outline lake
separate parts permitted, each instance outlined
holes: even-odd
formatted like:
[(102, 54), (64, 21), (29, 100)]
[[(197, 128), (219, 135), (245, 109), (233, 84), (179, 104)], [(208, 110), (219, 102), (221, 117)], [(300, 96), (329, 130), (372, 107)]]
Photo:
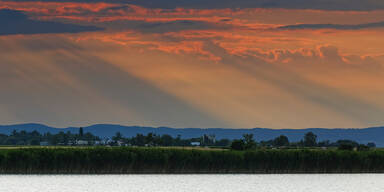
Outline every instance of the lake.
[(276, 175), (217, 175), (214, 174), (210, 175), (0, 175), (0, 191), (3, 192), (107, 192), (179, 192), (183, 191), (204, 192), (231, 192), (235, 191), (248, 192), (325, 192), (377, 192), (384, 191), (384, 174), (298, 174)]

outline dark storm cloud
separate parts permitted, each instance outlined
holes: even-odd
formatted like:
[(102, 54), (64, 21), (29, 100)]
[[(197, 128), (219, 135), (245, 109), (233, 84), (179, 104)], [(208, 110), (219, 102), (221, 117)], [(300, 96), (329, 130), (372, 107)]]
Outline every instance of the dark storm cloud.
[(66, 24), (57, 22), (47, 21), (40, 21), (29, 19), (23, 12), (19, 11), (6, 9), (2, 9), (0, 12), (0, 35), (26, 34), (31, 34), (54, 33), (75, 33), (89, 31), (95, 31), (102, 30), (101, 28), (90, 26), (84, 26), (72, 24)]
[(348, 30), (355, 30), (373, 28), (379, 28), (384, 27), (384, 22), (377, 22), (375, 23), (370, 23), (353, 25), (349, 25), (333, 24), (304, 24), (292, 25), (282, 26), (277, 29), (280, 29), (287, 30), (306, 29), (329, 29)]
[[(308, 9), (331, 10), (373, 10), (384, 9), (384, 1), (380, 0), (69, 0), (66, 2), (101, 2), (114, 3), (133, 4), (150, 8), (158, 8), (171, 9), (179, 7), (184, 8), (206, 9), (227, 8), (277, 8), (300, 9)], [(52, 0), (38, 0), (45, 2), (62, 2), (64, 1)], [(27, 0), (13, 0), (16, 1), (29, 1)]]

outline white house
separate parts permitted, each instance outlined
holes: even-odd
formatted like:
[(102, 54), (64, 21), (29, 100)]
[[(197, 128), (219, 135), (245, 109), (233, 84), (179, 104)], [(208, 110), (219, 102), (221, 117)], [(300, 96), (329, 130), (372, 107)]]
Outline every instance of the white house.
[(76, 140), (76, 145), (88, 145), (88, 141), (82, 140)]
[(191, 142), (191, 145), (194, 146), (200, 146), (202, 144), (199, 142)]

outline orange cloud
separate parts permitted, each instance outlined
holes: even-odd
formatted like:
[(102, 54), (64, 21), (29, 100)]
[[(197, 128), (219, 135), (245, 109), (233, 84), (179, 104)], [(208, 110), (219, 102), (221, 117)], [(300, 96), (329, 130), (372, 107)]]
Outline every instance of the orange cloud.
[[(27, 12), (32, 17), (45, 20), (60, 19), (76, 22), (91, 22), (102, 23), (116, 21), (132, 21), (155, 22), (192, 21), (198, 21), (211, 23), (216, 25), (220, 24), (232, 26), (232, 30), (244, 31), (263, 30), (274, 28), (286, 25), (290, 25), (310, 23), (357, 24), (371, 22), (378, 22), (378, 19), (384, 17), (384, 11), (380, 10), (370, 11), (354, 11), (316, 10), (306, 9), (302, 10), (298, 9), (289, 9), (277, 8), (273, 9), (255, 8), (231, 9), (195, 9), (179, 8), (171, 9), (147, 8), (130, 4), (108, 3), (101, 2), (91, 3), (61, 2), (23, 2), (1, 1), (0, 8), (5, 8), (18, 10)], [(323, 30), (315, 33), (328, 33), (330, 30)]]
[(170, 42), (164, 43), (160, 43), (156, 44), (156, 47), (150, 48), (154, 50), (159, 50), (164, 52), (178, 54), (195, 54), (200, 55), (200, 58), (205, 59), (206, 59), (217, 62), (221, 60), (222, 58), (218, 56), (217, 56), (210, 52), (204, 49), (204, 42), (200, 41), (181, 41), (183, 42), (171, 43)]
[[(364, 17), (364, 21), (382, 15), (383, 11), (338, 11), (275, 9), (187, 9), (183, 8), (169, 9), (153, 9), (127, 4), (99, 3), (45, 2), (0, 2), (0, 7), (27, 11), (31, 16), (46, 20), (53, 19), (63, 19), (75, 21), (91, 22), (132, 21), (154, 22), (193, 21), (207, 22), (211, 25), (225, 25), (230, 27), (223, 29), (214, 29), (184, 30), (173, 32), (166, 32), (158, 36), (151, 33), (152, 37), (143, 35), (139, 33), (135, 33), (136, 38), (129, 34), (136, 28), (123, 29), (123, 33), (103, 34), (97, 35), (99, 39), (124, 45), (135, 45), (148, 46), (152, 49), (175, 54), (198, 54), (205, 58), (216, 61), (220, 61), (221, 57), (204, 47), (206, 42), (211, 42), (226, 50), (228, 54), (244, 57), (249, 56), (254, 56), (269, 62), (281, 62), (288, 63), (291, 59), (286, 55), (322, 55), (321, 51), (311, 50), (318, 45), (328, 44), (335, 45), (346, 54), (355, 53), (362, 49), (355, 46), (343, 46), (343, 44), (355, 44), (349, 40), (359, 35), (376, 37), (383, 35), (379, 31), (361, 30), (345, 32), (332, 29), (313, 30), (309, 29), (290, 31), (280, 31), (266, 30), (291, 22), (292, 18), (304, 21), (310, 16), (319, 21), (337, 15), (336, 19), (351, 17)], [(372, 54), (379, 54), (383, 49), (378, 40), (376, 44), (369, 49), (375, 51), (370, 51), (362, 52), (361, 55)], [(366, 42), (360, 41), (366, 48), (372, 40)], [(167, 37), (174, 40), (168, 42)], [(341, 58), (345, 61), (349, 59)]]
[(171, 54), (184, 55), (195, 55), (199, 58), (204, 60), (208, 60), (217, 62), (221, 60), (221, 57), (217, 56), (210, 52), (205, 49), (205, 45), (204, 41), (182, 41), (178, 42), (166, 41), (162, 40), (160, 35), (149, 35), (149, 36), (131, 31), (132, 32), (112, 33), (90, 33), (86, 35), (80, 35), (72, 39), (78, 42), (87, 41), (92, 39), (110, 43), (116, 44), (133, 48), (134, 47), (145, 50), (152, 50), (159, 51)]
[[(328, 127), (343, 126), (365, 126), (379, 118), (383, 111), (384, 79), (383, 60), (384, 47), (383, 30), (360, 30), (352, 31), (328, 30), (302, 30), (288, 31), (266, 30), (278, 26), (301, 23), (355, 23), (374, 22), (384, 17), (383, 11), (328, 11), (273, 9), (152, 9), (126, 4), (100, 3), (26, 2), (8, 2), (0, 1), (0, 7), (24, 11), (34, 19), (55, 20), (88, 23), (108, 27), (107, 31), (80, 34), (41, 35), (0, 37), (0, 54), (4, 64), (1, 77), (9, 82), (17, 81), (17, 86), (9, 86), (8, 82), (2, 84), (6, 94), (15, 87), (19, 90), (31, 90), (39, 102), (31, 108), (41, 107), (51, 99), (50, 104), (60, 104), (59, 100), (66, 101), (69, 97), (76, 101), (72, 103), (73, 110), (62, 116), (74, 113), (91, 114), (101, 119), (118, 117), (118, 122), (125, 122), (127, 116), (132, 117), (130, 107), (136, 107), (132, 114), (140, 116), (138, 112), (146, 106), (146, 113), (152, 114), (158, 98), (165, 98), (161, 93), (143, 92), (136, 82), (130, 82), (127, 77), (138, 79), (186, 104), (235, 126), (299, 127), (320, 126)], [(150, 28), (159, 26), (167, 28), (166, 22), (180, 21), (203, 21), (211, 25), (226, 25), (231, 26), (226, 28), (173, 28), (168, 31), (156, 33), (148, 33), (138, 30), (139, 26)], [(164, 115), (163, 107), (169, 107), (168, 102), (158, 101), (163, 103), (152, 116), (143, 116), (149, 119), (164, 117), (154, 123), (164, 122), (178, 113)], [(78, 107), (90, 101), (93, 107), (76, 113)], [(137, 27), (112, 21), (139, 21)], [(8, 105), (10, 109), (18, 109), (18, 102), (13, 102), (11, 106), (4, 99), (2, 104)], [(57, 89), (63, 95), (58, 99), (50, 94), (54, 94)], [(142, 101), (141, 95), (137, 96), (138, 91), (146, 96), (154, 96)], [(185, 118), (177, 122), (172, 125), (185, 125)], [(66, 103), (57, 107), (61, 110), (70, 105)], [(123, 94), (134, 93), (131, 98)], [(21, 91), (19, 95), (30, 95)], [(188, 118), (197, 115), (183, 115)], [(185, 23), (192, 26), (195, 22)], [(53, 112), (44, 115), (57, 114)], [(43, 90), (37, 94), (36, 90)]]

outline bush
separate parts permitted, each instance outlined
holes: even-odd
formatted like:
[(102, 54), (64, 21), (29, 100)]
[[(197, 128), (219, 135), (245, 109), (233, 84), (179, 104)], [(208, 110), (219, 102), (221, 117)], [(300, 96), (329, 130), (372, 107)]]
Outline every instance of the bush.
[(363, 144), (360, 144), (357, 149), (359, 150), (357, 151), (368, 151), (370, 148), (367, 146)]
[(339, 150), (347, 150), (352, 151), (354, 148), (355, 147), (351, 144), (347, 143), (341, 143), (338, 147)]
[(233, 150), (244, 150), (245, 148), (245, 144), (243, 140), (233, 140), (233, 142), (231, 144), (230, 148)]

